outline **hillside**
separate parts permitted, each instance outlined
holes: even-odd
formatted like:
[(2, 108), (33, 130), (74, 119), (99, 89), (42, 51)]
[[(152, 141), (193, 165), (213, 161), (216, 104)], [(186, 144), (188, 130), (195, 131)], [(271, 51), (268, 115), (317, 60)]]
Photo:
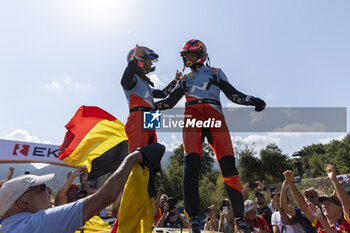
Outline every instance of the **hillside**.
[[(51, 173), (55, 173), (55, 177), (49, 182), (49, 186), (50, 186), (55, 190), (57, 190), (61, 188), (66, 180), (66, 176), (68, 172), (72, 170), (72, 168), (54, 165), (50, 165), (41, 169), (36, 169), (33, 165), (26, 163), (18, 163), (14, 164), (0, 164), (0, 179), (7, 179), (8, 168), (12, 165), (15, 169), (13, 177), (19, 176), (24, 174), (25, 171), (29, 171), (31, 174), (38, 175), (42, 175)], [(78, 182), (78, 179), (76, 179), (76, 182)]]

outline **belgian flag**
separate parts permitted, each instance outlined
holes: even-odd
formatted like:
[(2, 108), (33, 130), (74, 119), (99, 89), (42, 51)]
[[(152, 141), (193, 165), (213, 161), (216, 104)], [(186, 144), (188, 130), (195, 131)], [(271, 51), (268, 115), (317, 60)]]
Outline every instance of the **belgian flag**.
[(86, 106), (82, 105), (77, 111), (69, 123), (65, 126), (67, 130), (63, 143), (59, 148), (59, 154), (58, 158), (64, 161), (71, 166), (84, 165), (87, 167), (89, 174), (89, 180), (96, 178), (109, 172), (115, 171), (119, 166), (128, 153), (128, 143), (126, 134), (124, 128), (124, 124), (112, 115), (98, 107), (94, 106)]

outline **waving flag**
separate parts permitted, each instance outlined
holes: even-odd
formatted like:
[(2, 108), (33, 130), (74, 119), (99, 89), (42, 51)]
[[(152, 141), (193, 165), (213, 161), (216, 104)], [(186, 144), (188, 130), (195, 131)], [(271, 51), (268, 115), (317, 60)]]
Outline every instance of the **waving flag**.
[(85, 165), (89, 172), (89, 180), (113, 171), (117, 169), (124, 158), (128, 153), (127, 137), (124, 128), (124, 124), (112, 115), (98, 107), (92, 106), (81, 106), (71, 120), (66, 126), (67, 131), (63, 143), (59, 148), (60, 149), (58, 158), (64, 161), (71, 166), (81, 165)]

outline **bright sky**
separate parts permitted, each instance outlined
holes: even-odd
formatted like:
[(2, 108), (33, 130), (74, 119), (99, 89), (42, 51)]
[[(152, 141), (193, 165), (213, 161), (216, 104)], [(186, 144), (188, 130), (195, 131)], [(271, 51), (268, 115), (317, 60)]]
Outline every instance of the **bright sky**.
[[(120, 79), (126, 65), (126, 54), (137, 43), (151, 48), (161, 55), (156, 70), (151, 77), (159, 87), (164, 87), (183, 66), (179, 53), (184, 42), (194, 38), (202, 40), (207, 47), (212, 66), (222, 68), (232, 84), (241, 92), (263, 98), (269, 107), (345, 107), (350, 108), (349, 80), (350, 42), (350, 2), (346, 0), (331, 1), (321, 0), (297, 0), (291, 1), (269, 0), (186, 1), (142, 0), (37, 0), (26, 1), (12, 0), (0, 2), (0, 97), (1, 111), (0, 138), (61, 144), (66, 131), (64, 126), (81, 105), (99, 106), (115, 116), (125, 123), (128, 113), (127, 102), (120, 84)], [(231, 133), (233, 141), (254, 142), (260, 148), (271, 142), (276, 143), (285, 153), (290, 154), (306, 145), (328, 141), (332, 138), (340, 139), (345, 133), (307, 133), (282, 134), (262, 133)], [(168, 144), (168, 151), (182, 142), (181, 133), (163, 133), (158, 135), (159, 141)], [(234, 106), (223, 96), (223, 106)]]

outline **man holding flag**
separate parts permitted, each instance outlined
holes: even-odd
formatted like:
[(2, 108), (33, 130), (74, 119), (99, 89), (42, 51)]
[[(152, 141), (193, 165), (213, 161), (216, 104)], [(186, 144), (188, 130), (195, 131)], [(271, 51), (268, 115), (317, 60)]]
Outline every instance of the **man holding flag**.
[(145, 147), (140, 148), (127, 156), (117, 170), (109, 178), (96, 193), (72, 203), (50, 208), (49, 197), (47, 190), (46, 182), (50, 181), (54, 176), (54, 174), (42, 175), (44, 176), (28, 175), (20, 176), (7, 181), (0, 190), (0, 215), (3, 220), (0, 233), (16, 233), (21, 232), (42, 233), (46, 232), (57, 233), (74, 233), (78, 228), (83, 226), (85, 222), (98, 213), (114, 201), (122, 190), (129, 175), (131, 170), (135, 164), (142, 163), (150, 169), (160, 170), (160, 161), (166, 148), (157, 143)]

